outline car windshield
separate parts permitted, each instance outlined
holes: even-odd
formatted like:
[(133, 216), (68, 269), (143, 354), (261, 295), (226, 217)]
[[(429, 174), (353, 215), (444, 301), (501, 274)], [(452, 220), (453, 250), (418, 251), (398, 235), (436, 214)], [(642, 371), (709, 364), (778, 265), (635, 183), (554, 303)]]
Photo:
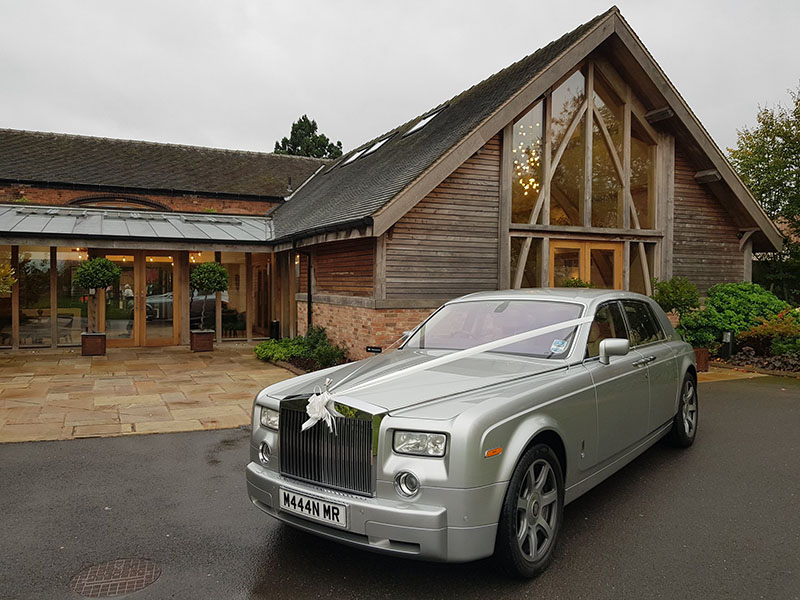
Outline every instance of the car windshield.
[[(438, 311), (410, 337), (403, 349), (430, 349), (461, 350), (580, 317), (583, 306), (574, 303), (530, 300), (486, 300), (460, 302), (447, 305)], [(573, 326), (496, 349), (492, 351), (544, 358), (562, 358), (567, 356), (577, 329)]]

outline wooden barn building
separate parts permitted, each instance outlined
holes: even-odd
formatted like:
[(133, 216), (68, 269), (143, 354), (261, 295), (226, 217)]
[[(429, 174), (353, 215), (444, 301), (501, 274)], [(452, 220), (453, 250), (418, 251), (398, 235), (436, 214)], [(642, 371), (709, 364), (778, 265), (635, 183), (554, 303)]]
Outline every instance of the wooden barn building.
[[(305, 332), (308, 323), (325, 326), (333, 340), (346, 345), (355, 359), (367, 355), (366, 346), (385, 348), (444, 301), (477, 290), (561, 285), (577, 277), (596, 286), (650, 292), (650, 279), (686, 275), (703, 291), (717, 282), (750, 280), (752, 252), (781, 248), (783, 238), (732, 169), (730, 164), (615, 7), (543, 48), (418, 117), (366, 143), (333, 162), (273, 155), (2, 130), (0, 133), (0, 258), (18, 269), (20, 280), (9, 298), (0, 298), (0, 344), (11, 347), (73, 344), (82, 319), (70, 281), (70, 269), (90, 255), (105, 255), (125, 265), (124, 282), (108, 292), (106, 321), (118, 337), (109, 336), (110, 345), (186, 343), (195, 317), (188, 290), (188, 273), (197, 261), (218, 260), (231, 270), (232, 289), (216, 298), (214, 320), (219, 341), (267, 336), (276, 320), (282, 336)], [(61, 336), (69, 321), (73, 334)]]

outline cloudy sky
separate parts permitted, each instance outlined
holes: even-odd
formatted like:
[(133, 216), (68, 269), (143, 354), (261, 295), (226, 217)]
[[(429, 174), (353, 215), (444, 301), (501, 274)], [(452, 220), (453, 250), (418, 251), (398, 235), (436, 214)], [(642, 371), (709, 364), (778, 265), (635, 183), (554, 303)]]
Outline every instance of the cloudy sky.
[[(271, 152), (276, 140), (288, 134), (292, 122), (305, 113), (318, 122), (321, 131), (350, 149), (442, 102), (609, 8), (611, 0), (540, 1), (332, 0), (215, 0), (0, 0), (0, 127), (60, 132)], [(735, 144), (737, 128), (754, 123), (758, 106), (788, 101), (787, 88), (796, 89), (800, 78), (800, 3), (795, 0), (674, 0), (667, 2), (617, 0), (623, 14), (718, 143), (724, 147)]]

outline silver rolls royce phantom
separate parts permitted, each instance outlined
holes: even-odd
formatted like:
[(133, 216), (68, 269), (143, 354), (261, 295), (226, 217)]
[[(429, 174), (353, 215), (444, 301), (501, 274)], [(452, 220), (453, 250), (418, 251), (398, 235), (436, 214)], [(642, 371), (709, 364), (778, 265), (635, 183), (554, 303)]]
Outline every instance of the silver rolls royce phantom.
[(397, 351), (312, 373), (267, 387), (255, 397), (247, 485), (251, 501), (267, 514), (307, 532), (372, 551), (436, 561), (465, 562), (494, 555), (511, 574), (530, 578), (542, 572), (553, 557), (566, 505), (621, 468), (663, 437), (683, 448), (694, 443), (698, 424), (697, 376), (693, 349), (679, 338), (663, 311), (651, 298), (629, 292), (583, 289), (532, 289), (472, 294), (446, 303), (409, 334)]

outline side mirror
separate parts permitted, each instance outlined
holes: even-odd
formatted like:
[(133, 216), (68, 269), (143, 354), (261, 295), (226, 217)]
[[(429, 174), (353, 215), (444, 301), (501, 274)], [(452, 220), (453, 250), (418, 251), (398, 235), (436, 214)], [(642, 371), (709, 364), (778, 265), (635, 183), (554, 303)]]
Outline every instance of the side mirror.
[(629, 342), (627, 339), (617, 338), (609, 338), (601, 341), (599, 347), (599, 360), (601, 364), (609, 365), (611, 356), (623, 356), (628, 354), (630, 350)]

